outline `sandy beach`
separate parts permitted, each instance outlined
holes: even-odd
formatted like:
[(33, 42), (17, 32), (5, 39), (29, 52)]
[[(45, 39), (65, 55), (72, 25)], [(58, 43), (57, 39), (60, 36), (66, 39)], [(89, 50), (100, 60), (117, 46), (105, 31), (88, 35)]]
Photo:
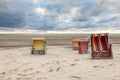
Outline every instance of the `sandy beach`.
[(120, 80), (120, 0), (0, 0), (0, 80)]
[[(25, 43), (27, 44), (26, 46), (21, 45), (20, 47), (15, 46), (16, 45), (21, 43), (19, 43), (14, 44), (14, 45), (14, 47), (7, 46), (3, 46), (4, 44), (6, 45), (10, 44), (11, 41), (11, 45), (12, 44), (16, 42), (13, 41), (16, 40), (22, 39), (18, 37), (13, 39), (11, 36), (11, 40), (12, 41), (8, 40), (8, 37), (10, 40), (10, 37), (1, 36), (0, 39), (0, 41), (4, 41), (2, 42), (4, 43), (0, 42), (1, 45), (0, 50), (0, 80), (120, 80), (120, 50), (120, 46), (119, 42), (115, 42), (115, 41), (119, 41), (120, 39), (119, 37), (115, 38), (112, 38), (111, 41), (112, 41), (113, 59), (106, 59), (96, 60), (92, 60), (90, 54), (86, 54), (80, 55), (77, 50), (73, 50), (71, 45), (72, 43), (73, 42), (69, 41), (73, 39), (70, 35), (68, 38), (63, 39), (69, 44), (61, 44), (60, 42), (58, 46), (56, 40), (58, 40), (63, 38), (59, 38), (50, 43), (50, 39), (49, 41), (48, 39), (49, 45), (47, 45), (47, 53), (46, 55), (42, 55), (34, 54), (36, 55), (31, 55), (31, 48), (32, 47), (28, 46), (32, 44)], [(20, 42), (24, 43), (27, 42), (23, 40), (23, 41), (17, 41)], [(56, 45), (51, 45), (54, 43)], [(5, 43), (4, 39), (5, 41), (6, 39), (6, 44)], [(55, 36), (54, 39), (56, 39)], [(70, 40), (69, 39), (70, 38), (71, 38)]]

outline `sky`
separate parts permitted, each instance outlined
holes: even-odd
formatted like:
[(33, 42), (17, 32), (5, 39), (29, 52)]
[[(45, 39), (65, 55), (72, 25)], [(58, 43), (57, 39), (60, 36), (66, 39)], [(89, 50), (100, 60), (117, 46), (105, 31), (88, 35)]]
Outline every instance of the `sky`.
[(115, 30), (120, 30), (120, 0), (0, 0), (0, 30), (12, 30), (17, 29), (24, 30), (22, 29), (35, 30), (43, 30), (47, 31), (48, 30), (75, 30), (79, 29), (83, 30), (84, 29), (89, 30), (87, 29), (92, 30), (99, 29), (106, 30), (110, 29), (110, 30), (114, 29)]

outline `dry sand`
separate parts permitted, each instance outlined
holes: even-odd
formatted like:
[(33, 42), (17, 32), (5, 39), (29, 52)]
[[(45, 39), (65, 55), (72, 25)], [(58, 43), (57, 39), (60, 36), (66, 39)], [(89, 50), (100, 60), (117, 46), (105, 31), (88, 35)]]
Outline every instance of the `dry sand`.
[(47, 46), (47, 54), (45, 55), (31, 55), (31, 47), (12, 48), (0, 48), (0, 80), (120, 80), (120, 44), (113, 44), (113, 54), (114, 58), (112, 59), (111, 59), (91, 60), (89, 54), (85, 54), (81, 55), (76, 51), (72, 50), (72, 47), (70, 46)]
[[(72, 40), (75, 39), (85, 39), (89, 36), (84, 34), (72, 35), (26, 35), (2, 35), (4, 34), (0, 35), (0, 80), (120, 80), (120, 36), (115, 34), (110, 36), (110, 41), (113, 45), (112, 44), (113, 56), (115, 58), (111, 59), (91, 60), (90, 55), (91, 54), (84, 54), (82, 55), (78, 54), (78, 51), (72, 49)], [(32, 44), (31, 39), (33, 37), (45, 37), (47, 40), (47, 54), (45, 55), (41, 55), (35, 54), (37, 55), (31, 55), (31, 49), (30, 45)], [(22, 47), (25, 46), (27, 47)]]

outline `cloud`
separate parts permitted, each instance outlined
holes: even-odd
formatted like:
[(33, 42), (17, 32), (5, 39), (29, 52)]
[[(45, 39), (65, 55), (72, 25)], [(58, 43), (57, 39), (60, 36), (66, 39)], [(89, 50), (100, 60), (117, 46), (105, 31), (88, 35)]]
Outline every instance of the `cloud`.
[[(53, 30), (62, 29), (60, 30), (68, 29), (77, 28), (75, 29), (90, 28), (95, 28), (99, 27), (105, 29), (105, 27), (111, 28), (112, 27), (120, 27), (119, 25), (120, 17), (120, 1), (118, 0), (0, 0), (0, 26), (8, 28), (8, 27), (15, 28), (22, 28), (20, 29), (26, 28), (30, 29), (49, 30)], [(19, 26), (16, 25), (18, 24)], [(4, 14), (6, 15), (3, 15)]]
[(26, 25), (26, 14), (29, 9), (35, 5), (32, 4), (34, 3), (30, 1), (32, 0), (16, 0), (18, 1), (14, 0), (0, 0), (0, 27), (13, 28), (21, 28)]
[(19, 14), (12, 14), (2, 13), (1, 11), (0, 16), (0, 25), (1, 27), (14, 28), (20, 28), (20, 27), (25, 25), (25, 19), (23, 15), (22, 17), (22, 15), (18, 13)]
[(36, 12), (36, 13), (45, 15), (46, 14), (46, 10), (44, 8), (38, 7), (33, 10)]

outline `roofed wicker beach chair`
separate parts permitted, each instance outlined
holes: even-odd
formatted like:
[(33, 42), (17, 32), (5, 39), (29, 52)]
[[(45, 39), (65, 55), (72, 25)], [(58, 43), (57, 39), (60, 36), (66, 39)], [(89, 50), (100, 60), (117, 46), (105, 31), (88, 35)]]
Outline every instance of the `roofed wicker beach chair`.
[(88, 53), (88, 40), (80, 40), (78, 44), (79, 45), (78, 50), (79, 54), (86, 53)]
[(78, 50), (78, 46), (79, 40), (73, 40), (73, 50)]
[(46, 39), (44, 38), (32, 38), (32, 44), (33, 42), (32, 47), (31, 54), (33, 54), (37, 52), (37, 53), (42, 54), (44, 55), (46, 50)]
[(109, 37), (107, 33), (104, 33), (100, 34), (91, 34), (90, 37), (90, 46), (91, 52), (90, 50), (92, 57), (92, 59), (102, 59), (113, 58), (112, 51), (112, 46), (113, 45), (109, 44)]

